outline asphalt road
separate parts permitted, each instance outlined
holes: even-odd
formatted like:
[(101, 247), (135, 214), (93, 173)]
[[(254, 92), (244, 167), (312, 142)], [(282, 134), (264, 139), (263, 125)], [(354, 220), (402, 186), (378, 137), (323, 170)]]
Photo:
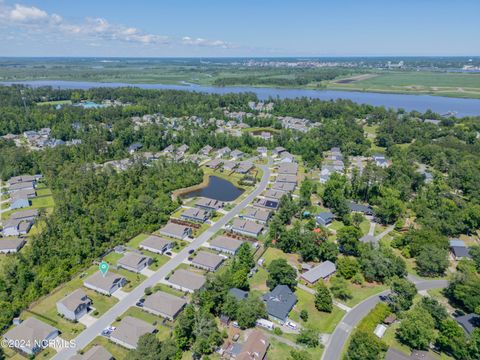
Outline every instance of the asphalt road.
[[(339, 360), (342, 355), (342, 351), (346, 343), (351, 332), (360, 321), (381, 301), (380, 297), (383, 296), (388, 295), (390, 291), (386, 290), (365, 300), (357, 305), (348, 312), (337, 326), (327, 343), (321, 360)], [(408, 278), (415, 283), (418, 291), (427, 290), (437, 288), (443, 288), (448, 286), (448, 281), (444, 280), (423, 280), (412, 277)]]
[(185, 260), (188, 258), (190, 249), (197, 249), (214, 235), (218, 231), (238, 214), (257, 196), (266, 189), (270, 175), (269, 167), (271, 164), (271, 159), (269, 159), (269, 165), (258, 165), (264, 172), (261, 180), (256, 189), (230, 211), (220, 219), (211, 227), (194, 240), (174, 257), (156, 271), (155, 274), (148, 278), (135, 288), (97, 320), (94, 324), (87, 328), (75, 338), (75, 347), (59, 351), (52, 359), (57, 360), (63, 360), (68, 359), (89, 344), (96, 337), (100, 335), (101, 331), (112, 324), (118, 316), (121, 316), (126, 310), (134, 305), (144, 294), (145, 288), (154, 286)]

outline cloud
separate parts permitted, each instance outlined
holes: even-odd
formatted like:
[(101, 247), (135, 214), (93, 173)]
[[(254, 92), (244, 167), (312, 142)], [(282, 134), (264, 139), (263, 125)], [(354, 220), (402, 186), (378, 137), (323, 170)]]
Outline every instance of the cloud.
[(0, 0), (0, 25), (5, 25), (21, 29), (34, 34), (41, 34), (58, 36), (62, 36), (66, 39), (74, 38), (77, 40), (83, 40), (88, 44), (94, 43), (97, 44), (101, 41), (113, 41), (126, 42), (154, 46), (169, 44), (188, 46), (227, 48), (231, 47), (230, 43), (220, 40), (211, 40), (186, 36), (179, 38), (145, 32), (135, 27), (118, 24), (110, 23), (107, 19), (99, 17), (89, 17), (79, 22), (71, 22), (56, 14), (51, 14), (37, 7), (18, 4), (11, 6), (6, 5), (4, 1)]

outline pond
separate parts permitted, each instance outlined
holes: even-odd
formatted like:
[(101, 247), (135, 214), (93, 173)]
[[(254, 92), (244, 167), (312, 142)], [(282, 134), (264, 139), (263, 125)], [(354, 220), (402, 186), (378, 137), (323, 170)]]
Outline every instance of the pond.
[(238, 197), (245, 191), (235, 186), (229, 181), (216, 176), (210, 176), (209, 181), (207, 186), (184, 194), (183, 193), (182, 198), (205, 197), (221, 201), (232, 201), (238, 198)]

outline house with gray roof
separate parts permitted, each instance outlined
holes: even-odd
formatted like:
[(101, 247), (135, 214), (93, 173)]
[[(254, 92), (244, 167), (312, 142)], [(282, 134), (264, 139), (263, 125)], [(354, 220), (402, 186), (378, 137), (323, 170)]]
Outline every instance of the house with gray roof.
[(229, 155), (231, 153), (231, 149), (229, 147), (225, 147), (216, 151), (215, 155), (217, 158), (221, 158), (221, 157)]
[(288, 193), (279, 190), (271, 189), (267, 189), (262, 195), (267, 198), (276, 200), (280, 200), (283, 196), (287, 194)]
[(0, 241), (0, 253), (15, 253), (19, 251), (26, 243), (25, 239), (19, 238), (1, 238)]
[(267, 334), (259, 330), (253, 330), (248, 337), (247, 341), (243, 344), (241, 346), (238, 352), (236, 352), (232, 355), (231, 359), (236, 360), (262, 360), (267, 359), (267, 352), (270, 344), (268, 338)]
[(238, 163), (237, 167), (235, 170), (237, 173), (244, 174), (248, 173), (254, 166), (252, 162), (248, 161), (243, 161), (239, 163)]
[(144, 303), (143, 310), (173, 321), (186, 305), (187, 301), (184, 299), (161, 291), (157, 291), (151, 295), (147, 296)]
[(154, 326), (142, 320), (129, 316), (125, 316), (117, 326), (115, 330), (111, 334), (109, 339), (114, 342), (128, 349), (136, 349), (138, 342), (139, 338), (143, 335), (150, 333), (153, 333), (157, 330)]
[(450, 239), (449, 241), (449, 245), (450, 251), (453, 257), (457, 260), (459, 260), (463, 258), (470, 258), (469, 249), (465, 244), (466, 243), (462, 240), (458, 239)]
[(297, 184), (297, 178), (296, 174), (278, 174), (276, 178), (276, 182), (281, 182)]
[(109, 296), (122, 287), (126, 284), (126, 279), (122, 276), (114, 273), (110, 271), (104, 275), (97, 270), (94, 274), (87, 278), (84, 282), (84, 286), (105, 295)]
[(70, 358), (70, 360), (111, 360), (115, 359), (113, 357), (103, 346), (99, 345), (94, 345), (94, 346), (84, 353), (82, 354), (77, 354)]
[(272, 185), (272, 189), (274, 190), (278, 190), (286, 192), (291, 192), (295, 190), (296, 185), (295, 183), (283, 182), (276, 182)]
[(232, 171), (237, 167), (238, 163), (235, 161), (225, 161), (223, 164), (223, 170), (228, 171)]
[(59, 335), (60, 331), (54, 327), (39, 320), (33, 317), (30, 317), (3, 335), (3, 338), (17, 350), (29, 356), (38, 354), (43, 348), (41, 344), (54, 339)]
[(174, 241), (170, 240), (154, 235), (149, 235), (148, 237), (139, 244), (139, 248), (155, 253), (162, 254), (171, 249), (175, 246)]
[(14, 219), (10, 218), (3, 223), (2, 235), (5, 237), (14, 236), (26, 235), (30, 230), (33, 225), (34, 220), (30, 219)]
[(275, 200), (272, 200), (264, 198), (256, 198), (253, 203), (253, 204), (255, 207), (259, 207), (271, 210), (277, 210), (279, 206), (279, 201)]
[(218, 159), (213, 159), (209, 161), (205, 164), (205, 166), (212, 169), (216, 169), (220, 167), (223, 163), (223, 161), (222, 160), (217, 158)]
[(239, 301), (244, 300), (247, 298), (249, 293), (246, 291), (236, 288), (231, 288), (228, 293), (232, 296), (237, 300)]
[(122, 258), (117, 261), (117, 267), (121, 268), (137, 273), (141, 272), (143, 269), (148, 267), (152, 262), (152, 258), (139, 253), (133, 252), (127, 252)]
[(330, 261), (326, 261), (321, 263), (317, 266), (309, 270), (301, 275), (302, 279), (311, 284), (315, 283), (322, 278), (324, 280), (328, 278), (336, 272), (336, 265)]
[(198, 274), (194, 272), (182, 269), (178, 269), (169, 277), (168, 281), (173, 287), (185, 292), (189, 292), (192, 293), (196, 290), (198, 290), (202, 288), (206, 281), (206, 277), (202, 275)]
[(284, 285), (277, 285), (273, 290), (263, 295), (263, 301), (265, 302), (267, 310), (269, 317), (279, 321), (283, 323), (288, 319), (288, 315), (293, 308), (297, 301), (297, 297), (291, 290), (288, 286)]
[(204, 251), (199, 251), (196, 255), (191, 261), (191, 265), (209, 271), (216, 271), (226, 258), (223, 256), (217, 255), (210, 252)]
[(271, 216), (271, 211), (251, 206), (250, 206), (246, 208), (244, 213), (239, 215), (240, 218), (245, 219), (252, 220), (263, 224), (267, 223)]
[(78, 289), (59, 300), (56, 304), (58, 314), (71, 321), (77, 321), (83, 316), (88, 313), (89, 309), (92, 304), (92, 300), (88, 298), (87, 294), (81, 289)]
[(8, 186), (8, 188), (7, 192), (10, 194), (12, 194), (19, 191), (30, 190), (34, 190), (35, 188), (35, 182), (33, 181), (29, 181), (27, 182), (19, 182)]
[(8, 187), (17, 183), (28, 182), (35, 182), (38, 180), (38, 176), (40, 175), (35, 176), (33, 175), (22, 175), (18, 176), (12, 177), (7, 181)]
[(280, 163), (277, 169), (278, 174), (296, 175), (298, 171), (298, 165), (295, 163)]
[(255, 223), (255, 222), (238, 218), (235, 218), (231, 227), (231, 231), (248, 236), (257, 237), (260, 235), (264, 228), (263, 225)]
[(286, 149), (282, 147), (277, 147), (272, 151), (272, 154), (273, 156), (277, 156), (281, 154), (281, 153), (286, 151)]
[(351, 202), (347, 202), (347, 205), (350, 211), (353, 212), (357, 212), (365, 214), (363, 215), (373, 216), (374, 214), (372, 207), (369, 205), (361, 204), (353, 202), (349, 201)]
[(219, 200), (207, 198), (205, 197), (201, 197), (196, 200), (195, 205), (196, 207), (212, 211), (216, 211), (224, 207), (224, 202)]
[(159, 230), (159, 233), (163, 235), (182, 240), (184, 240), (192, 235), (192, 228), (188, 226), (177, 224), (172, 222), (168, 222), (164, 227)]
[(230, 156), (233, 158), (231, 159), (237, 160), (244, 156), (245, 154), (245, 153), (237, 149), (233, 151), (230, 154)]
[(328, 225), (333, 222), (334, 218), (334, 214), (330, 212), (321, 212), (316, 216), (316, 220), (317, 224), (324, 227)]
[(210, 145), (207, 145), (205, 146), (201, 149), (198, 151), (199, 156), (200, 155), (208, 156), (213, 149)]
[(180, 217), (184, 220), (189, 221), (203, 223), (208, 220), (208, 219), (210, 215), (210, 211), (198, 208), (188, 208), (182, 213)]
[(209, 241), (210, 248), (218, 251), (232, 255), (235, 255), (238, 250), (243, 243), (244, 242), (230, 237), (224, 236), (219, 236)]

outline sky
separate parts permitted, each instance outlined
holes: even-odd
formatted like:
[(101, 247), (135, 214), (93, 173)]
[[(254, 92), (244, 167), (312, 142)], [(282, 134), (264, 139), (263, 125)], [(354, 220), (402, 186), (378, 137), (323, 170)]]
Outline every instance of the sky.
[(0, 0), (0, 56), (57, 56), (168, 57), (347, 56), (480, 56), (480, 0), (474, 0), (295, 0), (67, 0)]

